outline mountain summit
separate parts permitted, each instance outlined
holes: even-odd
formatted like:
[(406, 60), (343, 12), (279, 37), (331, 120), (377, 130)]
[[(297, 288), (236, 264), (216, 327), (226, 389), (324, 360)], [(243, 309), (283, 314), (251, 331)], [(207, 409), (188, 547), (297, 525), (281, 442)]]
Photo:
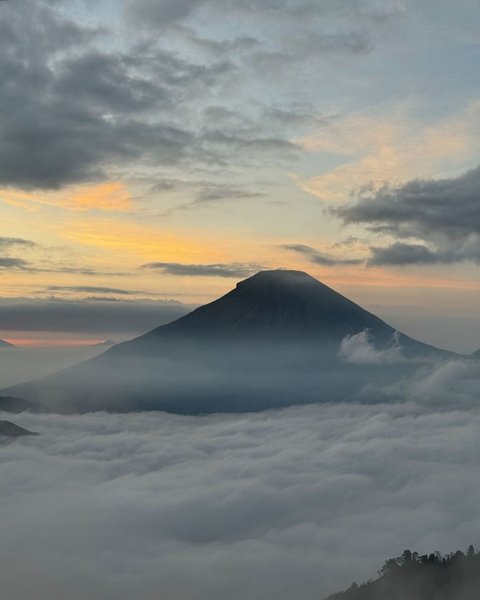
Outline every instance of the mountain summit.
[(39, 403), (48, 409), (63, 412), (101, 410), (123, 411), (153, 409), (192, 414), (210, 412), (255, 410), (298, 403), (342, 399), (371, 378), (383, 378), (396, 367), (383, 367), (375, 372), (346, 366), (337, 358), (341, 342), (351, 336), (367, 331), (372, 344), (380, 351), (393, 343), (400, 345), (405, 355), (423, 355), (441, 352), (397, 332), (383, 321), (309, 275), (300, 271), (276, 270), (261, 272), (239, 283), (226, 295), (140, 337), (113, 347), (100, 356), (52, 376), (6, 390), (6, 394)]
[[(170, 342), (178, 341), (236, 344), (298, 343), (324, 345), (338, 345), (344, 337), (367, 330), (377, 342), (388, 343), (397, 332), (380, 319), (303, 271), (278, 269), (260, 272), (238, 283), (235, 288), (223, 296), (166, 325), (161, 326), (134, 340), (116, 346), (109, 352), (138, 352), (143, 347), (153, 352), (160, 347), (163, 340)], [(432, 348), (399, 334), (403, 342), (409, 347), (414, 346), (423, 351), (432, 351)]]
[[(361, 308), (349, 300), (304, 272), (289, 270), (273, 270), (260, 272), (238, 283), (235, 289), (213, 302), (201, 307), (172, 323), (153, 330), (148, 336), (177, 334), (206, 337), (210, 339), (229, 340), (250, 338), (271, 339), (292, 338), (301, 340), (314, 339), (321, 341), (326, 338), (343, 337), (347, 334), (368, 329), (380, 333), (386, 326), (381, 320)], [(389, 328), (389, 334), (394, 332)]]

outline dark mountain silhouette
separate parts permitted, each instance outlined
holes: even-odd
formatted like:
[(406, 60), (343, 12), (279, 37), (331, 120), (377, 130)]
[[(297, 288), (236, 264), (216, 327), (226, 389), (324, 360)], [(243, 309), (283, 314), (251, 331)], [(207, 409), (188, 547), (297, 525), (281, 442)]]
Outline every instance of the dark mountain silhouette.
[(401, 556), (387, 560), (379, 573), (379, 577), (375, 580), (359, 585), (355, 583), (346, 591), (331, 595), (327, 600), (477, 600), (480, 596), (480, 554), (471, 545), (465, 554), (460, 551), (444, 556), (438, 553), (421, 555), (406, 549)]
[(389, 347), (394, 339), (401, 345), (406, 356), (442, 356), (447, 354), (400, 334), (380, 319), (304, 272), (278, 270), (261, 272), (237, 284), (236, 288), (219, 299), (131, 341), (120, 344), (88, 362), (34, 382), (11, 388), (4, 393), (42, 403), (47, 410), (64, 411), (111, 410), (120, 411), (156, 409), (193, 414), (211, 412), (259, 410), (293, 404), (344, 399), (373, 377), (381, 381), (402, 374), (407, 367), (403, 364), (375, 370), (355, 368), (345, 377), (346, 367), (336, 358), (340, 343), (347, 336), (367, 330), (378, 349)]
[(33, 432), (14, 424), (13, 422), (2, 420), (4, 421), (0, 421), (0, 437), (4, 437), (15, 438), (25, 436), (38, 435), (37, 433)]
[[(390, 341), (396, 330), (377, 317), (304, 272), (288, 270), (262, 271), (237, 284), (236, 288), (219, 299), (201, 307), (169, 324), (157, 328), (145, 335), (116, 347), (114, 351), (135, 352), (143, 347), (154, 351), (160, 340), (183, 339), (225, 343), (254, 342), (294, 342), (322, 344), (338, 344), (345, 336), (368, 330), (377, 341), (384, 342)], [(400, 340), (407, 346), (427, 353), (438, 350), (402, 335)]]
[(30, 411), (34, 412), (40, 408), (36, 403), (26, 400), (22, 398), (9, 396), (0, 396), (0, 411), (3, 411), (13, 413), (18, 413), (26, 411)]

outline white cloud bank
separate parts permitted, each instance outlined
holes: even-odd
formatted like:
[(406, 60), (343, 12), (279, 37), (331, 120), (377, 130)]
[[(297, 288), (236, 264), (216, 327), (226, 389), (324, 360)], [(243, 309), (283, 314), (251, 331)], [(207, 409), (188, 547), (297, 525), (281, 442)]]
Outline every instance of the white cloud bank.
[(407, 360), (398, 341), (397, 335), (393, 337), (391, 345), (388, 348), (378, 349), (374, 348), (373, 340), (367, 329), (364, 331), (345, 337), (340, 344), (338, 355), (344, 362), (362, 365), (372, 365), (395, 364), (406, 362)]
[[(67, 598), (71, 600), (116, 600), (172, 598), (180, 600), (252, 600), (316, 600), (356, 579), (361, 581), (373, 575), (385, 558), (411, 546), (421, 552), (445, 551), (480, 543), (480, 487), (478, 483), (480, 406), (463, 411), (457, 408), (436, 410), (408, 402), (370, 406), (355, 404), (312, 406), (238, 416), (183, 417), (158, 413), (143, 414), (66, 416), (21, 414), (14, 417), (18, 424), (41, 433), (39, 437), (0, 446), (0, 537), (0, 577), (5, 597), (19, 600)], [(480, 381), (459, 371), (448, 380), (461, 379), (470, 390), (470, 403), (479, 396)]]

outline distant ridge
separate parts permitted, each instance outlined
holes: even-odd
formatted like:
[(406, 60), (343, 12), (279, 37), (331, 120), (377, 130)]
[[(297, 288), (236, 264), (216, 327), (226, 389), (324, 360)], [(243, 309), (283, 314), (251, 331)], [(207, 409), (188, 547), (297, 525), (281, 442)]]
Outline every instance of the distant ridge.
[(0, 339), (0, 348), (15, 348), (18, 347), (13, 344)]
[(0, 421), (0, 437), (16, 438), (26, 436), (38, 435), (36, 432), (32, 432), (13, 423), (12, 422), (3, 420), (4, 421)]
[[(178, 413), (240, 412), (314, 402), (343, 400), (374, 380), (380, 383), (408, 372), (410, 358), (445, 357), (450, 354), (401, 334), (377, 317), (304, 272), (289, 270), (261, 271), (238, 283), (235, 288), (220, 298), (166, 325), (161, 326), (133, 340), (116, 345), (97, 357), (59, 373), (1, 391), (3, 395), (18, 397), (41, 404), (45, 409), (60, 412), (162, 410)], [(400, 365), (383, 365), (374, 369), (345, 365), (338, 357), (339, 346), (345, 338), (367, 330), (377, 349), (389, 348), (394, 341), (401, 346), (405, 358)]]

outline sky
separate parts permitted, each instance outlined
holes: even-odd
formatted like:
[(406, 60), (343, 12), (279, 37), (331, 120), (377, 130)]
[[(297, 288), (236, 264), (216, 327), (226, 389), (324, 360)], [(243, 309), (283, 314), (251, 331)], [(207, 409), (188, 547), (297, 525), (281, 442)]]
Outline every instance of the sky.
[[(477, 0), (337, 0), (68, 0), (7, 0), (0, 3), (0, 225), (0, 337), (22, 344), (82, 344), (133, 336), (230, 290), (237, 281), (265, 268), (303, 269), (410, 335), (458, 352), (471, 352), (480, 346), (479, 292), (480, 230), (480, 83), (478, 76), (480, 7)], [(120, 316), (105, 324), (106, 312)], [(124, 325), (127, 313), (135, 325)]]

